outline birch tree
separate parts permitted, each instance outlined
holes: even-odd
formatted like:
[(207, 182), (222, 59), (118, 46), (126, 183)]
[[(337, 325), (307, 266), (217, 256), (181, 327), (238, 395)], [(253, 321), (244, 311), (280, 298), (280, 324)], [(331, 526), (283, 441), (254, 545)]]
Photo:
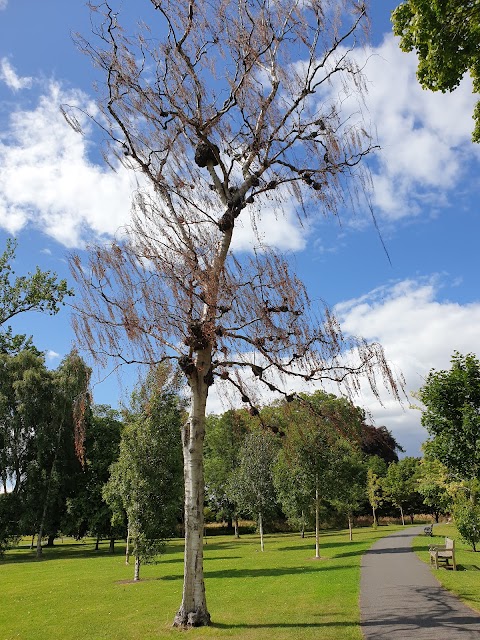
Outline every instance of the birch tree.
[[(299, 217), (333, 214), (354, 203), (369, 181), (362, 161), (375, 146), (350, 98), (358, 97), (359, 112), (365, 81), (350, 52), (364, 38), (365, 4), (354, 0), (267, 1), (223, 0), (213, 4), (202, 0), (150, 0), (151, 13), (136, 27), (123, 19), (116, 0), (93, 4), (94, 36), (89, 40), (79, 37), (77, 42), (105, 78), (99, 101), (103, 116), (97, 118), (110, 143), (110, 162), (122, 161), (139, 175), (139, 189), (133, 198), (132, 222), (112, 244), (92, 247), (87, 264), (74, 255), (71, 266), (84, 299), (74, 320), (77, 334), (98, 358), (114, 356), (125, 362), (157, 362), (176, 359), (190, 390), (190, 414), (183, 427), (185, 498), (185, 554), (183, 599), (173, 624), (180, 626), (198, 626), (210, 623), (203, 577), (203, 444), (207, 395), (216, 378), (232, 389), (254, 415), (258, 412), (254, 390), (274, 389), (290, 397), (281, 377), (320, 382), (332, 379), (355, 391), (363, 373), (377, 392), (376, 374), (382, 376), (395, 396), (398, 390), (379, 345), (343, 336), (336, 320), (328, 310), (311, 304), (305, 289), (288, 264), (258, 233), (262, 215), (295, 210)], [(257, 235), (252, 252), (234, 251), (234, 241), (243, 225)], [(83, 117), (65, 106), (65, 116), (77, 130)], [(248, 387), (243, 371), (256, 383)], [(348, 99), (348, 112), (341, 112)]]

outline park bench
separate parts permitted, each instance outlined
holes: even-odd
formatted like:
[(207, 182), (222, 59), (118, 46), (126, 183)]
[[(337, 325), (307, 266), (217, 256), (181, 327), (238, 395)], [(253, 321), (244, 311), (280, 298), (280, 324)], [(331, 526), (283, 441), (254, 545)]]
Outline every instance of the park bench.
[(433, 525), (429, 525), (424, 528), (424, 534), (428, 536), (433, 536)]
[(432, 546), (429, 548), (430, 558), (430, 564), (434, 563), (437, 570), (438, 568), (439, 561), (445, 561), (446, 565), (449, 565), (449, 559), (453, 560), (452, 561), (452, 566), (453, 570), (456, 570), (455, 553), (455, 541), (447, 537), (445, 539), (445, 545), (436, 546)]

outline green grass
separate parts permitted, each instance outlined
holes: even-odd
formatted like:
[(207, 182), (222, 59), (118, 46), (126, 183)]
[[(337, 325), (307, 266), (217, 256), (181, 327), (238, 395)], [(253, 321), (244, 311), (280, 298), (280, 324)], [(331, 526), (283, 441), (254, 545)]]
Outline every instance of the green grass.
[(455, 540), (455, 554), (457, 571), (445, 568), (443, 564), (438, 570), (432, 569), (434, 575), (444, 587), (456, 595), (464, 602), (475, 610), (480, 612), (480, 552), (473, 552), (470, 546), (462, 542), (458, 532), (453, 524), (435, 525), (433, 530), (435, 535), (431, 537), (419, 536), (414, 539), (413, 547), (420, 558), (426, 563), (430, 563), (430, 557), (428, 552), (429, 546), (444, 544), (445, 535)]
[[(272, 631), (277, 639), (360, 640), (359, 617), (359, 584), (361, 555), (374, 541), (399, 527), (389, 526), (373, 531), (367, 528), (354, 531), (354, 541), (350, 543), (346, 532), (324, 532), (321, 541), (322, 560), (314, 560), (314, 539), (287, 534), (266, 536), (266, 551), (261, 554), (257, 536), (245, 535), (238, 541), (226, 536), (209, 537), (205, 549), (205, 572), (208, 607), (212, 617), (213, 626), (189, 631), (189, 638), (196, 640), (215, 638), (263, 639)], [(157, 565), (142, 567), (141, 583), (122, 582), (133, 578), (133, 566), (124, 566), (123, 546), (118, 545), (115, 555), (108, 554), (108, 545), (104, 543), (96, 553), (92, 544), (75, 543), (69, 539), (51, 549), (44, 549), (44, 559), (37, 562), (27, 545), (7, 553), (0, 565), (0, 639), (5, 640), (140, 640), (175, 638), (180, 632), (170, 626), (181, 600), (183, 564), (183, 546), (180, 540), (172, 541)]]

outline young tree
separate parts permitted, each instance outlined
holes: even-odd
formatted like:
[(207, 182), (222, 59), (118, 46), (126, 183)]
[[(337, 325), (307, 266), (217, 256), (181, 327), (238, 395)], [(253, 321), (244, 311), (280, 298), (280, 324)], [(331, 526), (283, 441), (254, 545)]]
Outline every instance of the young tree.
[(383, 482), (384, 497), (399, 509), (401, 514), (402, 524), (405, 525), (405, 519), (404, 514), (406, 509), (414, 502), (418, 503), (418, 492), (419, 459), (411, 457), (405, 457), (399, 461), (390, 464)]
[[(203, 446), (207, 392), (217, 376), (234, 387), (252, 412), (256, 414), (255, 396), (240, 371), (249, 371), (256, 387), (280, 388), (277, 374), (312, 381), (333, 380), (358, 389), (358, 375), (365, 374), (376, 392), (375, 371), (381, 373), (396, 396), (397, 389), (379, 345), (344, 338), (333, 315), (313, 309), (302, 283), (289, 271), (289, 264), (259, 237), (254, 253), (233, 253), (233, 241), (242, 223), (258, 232), (257, 222), (265, 211), (296, 208), (299, 215), (317, 211), (336, 212), (344, 202), (352, 202), (366, 177), (361, 160), (373, 149), (371, 137), (352, 112), (341, 114), (343, 96), (363, 91), (364, 78), (349, 53), (356, 44), (366, 19), (364, 3), (352, 0), (279, 3), (223, 0), (214, 7), (203, 0), (151, 0), (152, 15), (136, 30), (131, 24), (122, 30), (117, 0), (108, 0), (92, 9), (105, 20), (96, 26), (97, 41), (78, 40), (81, 47), (104, 74), (107, 89), (99, 104), (103, 111), (102, 126), (112, 140), (116, 158), (144, 175), (145, 183), (135, 196), (132, 223), (116, 243), (91, 249), (88, 266), (75, 256), (71, 266), (84, 298), (75, 320), (77, 334), (98, 357), (116, 356), (124, 361), (156, 362), (176, 358), (190, 387), (190, 415), (183, 428), (185, 479), (185, 554), (183, 599), (173, 624), (194, 626), (209, 624), (203, 576)], [(65, 115), (77, 129), (80, 120), (66, 109)], [(332, 98), (328, 91), (337, 86), (341, 94)]]
[(378, 524), (377, 513), (378, 508), (382, 505), (384, 498), (383, 482), (387, 472), (387, 466), (383, 459), (373, 455), (368, 461), (367, 480), (367, 494), (370, 505), (372, 509), (373, 517), (373, 527), (377, 528)]
[(240, 454), (239, 466), (231, 475), (229, 484), (228, 493), (235, 504), (239, 507), (240, 511), (246, 512), (256, 519), (260, 536), (261, 551), (264, 552), (264, 530), (263, 526), (265, 518), (274, 513), (277, 503), (273, 473), (274, 467), (278, 453), (278, 442), (274, 435), (266, 431), (258, 431), (248, 434), (245, 438), (243, 447)]
[(452, 500), (452, 496), (448, 489), (449, 487), (449, 474), (447, 468), (439, 461), (434, 458), (430, 459), (428, 455), (428, 447), (425, 447), (425, 457), (421, 460), (418, 479), (418, 491), (423, 497), (424, 504), (428, 506), (433, 514), (436, 522), (438, 523), (440, 514), (445, 513), (451, 508)]
[(119, 505), (127, 517), (129, 537), (132, 544), (135, 558), (134, 581), (140, 580), (140, 563), (152, 562), (163, 546), (165, 539), (173, 535), (182, 504), (182, 472), (180, 436), (181, 410), (178, 396), (167, 383), (168, 370), (164, 365), (151, 369), (145, 381), (133, 395), (131, 410), (127, 413), (125, 427), (122, 433), (119, 459), (111, 466), (111, 476), (104, 490), (104, 497), (113, 510), (118, 510)]
[(437, 371), (431, 370), (422, 388), (416, 394), (424, 405), (421, 421), (431, 438), (428, 444), (429, 456), (435, 458), (445, 465), (454, 478), (461, 480), (480, 479), (480, 448), (479, 444), (480, 424), (480, 362), (474, 354), (463, 355), (457, 352), (452, 357), (450, 370)]
[[(404, 0), (392, 13), (394, 35), (400, 36), (400, 48), (407, 52), (414, 50), (418, 57), (417, 77), (422, 87), (434, 91), (453, 91), (459, 84), (465, 74), (469, 72), (473, 82), (473, 93), (480, 93), (480, 64), (479, 45), (480, 14), (477, 0)], [(472, 137), (474, 142), (480, 142), (480, 102), (477, 102), (474, 111), (475, 126)]]
[(341, 512), (346, 514), (348, 522), (349, 536), (349, 540), (353, 541), (353, 520), (355, 512), (363, 505), (367, 496), (366, 487), (367, 468), (359, 451), (346, 441), (341, 443), (340, 454), (336, 468), (336, 480), (333, 500), (332, 501), (333, 505)]
[(228, 519), (230, 528), (234, 523), (235, 537), (239, 537), (238, 526), (238, 511), (236, 505), (228, 498), (227, 491), (230, 474), (238, 467), (239, 456), (245, 436), (248, 432), (248, 418), (252, 420), (245, 410), (238, 411), (230, 410), (219, 416), (211, 415), (207, 417), (205, 439), (205, 482), (208, 500), (217, 511), (221, 511)]

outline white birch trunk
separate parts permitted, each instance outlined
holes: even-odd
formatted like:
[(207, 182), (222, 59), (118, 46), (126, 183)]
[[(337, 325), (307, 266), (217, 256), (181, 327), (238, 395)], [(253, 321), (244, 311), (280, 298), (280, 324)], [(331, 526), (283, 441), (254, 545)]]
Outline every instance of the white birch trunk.
[(127, 529), (126, 547), (125, 556), (125, 564), (127, 565), (129, 564), (130, 550), (129, 545), (130, 547), (130, 527), (128, 524)]
[(258, 515), (258, 520), (260, 537), (261, 551), (264, 552), (264, 544), (263, 527), (263, 523), (262, 514), (260, 511)]
[(315, 495), (315, 558), (320, 558), (319, 532), (319, 509), (320, 503), (319, 494), (318, 483), (317, 483)]
[(400, 511), (401, 515), (402, 525), (405, 526), (405, 523), (404, 514), (402, 506), (399, 506)]
[(185, 502), (185, 533), (184, 578), (182, 602), (172, 625), (182, 627), (203, 626), (210, 624), (210, 616), (207, 609), (203, 570), (203, 540), (204, 520), (203, 511), (204, 495), (203, 446), (205, 430), (205, 415), (208, 386), (203, 379), (210, 367), (210, 351), (199, 352), (197, 363), (197, 373), (189, 380), (192, 393), (192, 400), (189, 418), (182, 429), (182, 444), (184, 460)]
[(139, 581), (140, 579), (140, 567), (141, 563), (140, 559), (138, 555), (135, 556), (134, 576), (134, 581)]
[(235, 514), (234, 521), (234, 536), (237, 540), (238, 539), (240, 538), (239, 531), (239, 527), (238, 518), (237, 514)]
[(377, 524), (376, 511), (375, 507), (372, 507), (373, 517), (373, 527), (376, 528), (377, 528), (378, 522)]
[(352, 541), (353, 539), (353, 533), (352, 518), (351, 514), (348, 514), (348, 518), (349, 536), (349, 541)]

